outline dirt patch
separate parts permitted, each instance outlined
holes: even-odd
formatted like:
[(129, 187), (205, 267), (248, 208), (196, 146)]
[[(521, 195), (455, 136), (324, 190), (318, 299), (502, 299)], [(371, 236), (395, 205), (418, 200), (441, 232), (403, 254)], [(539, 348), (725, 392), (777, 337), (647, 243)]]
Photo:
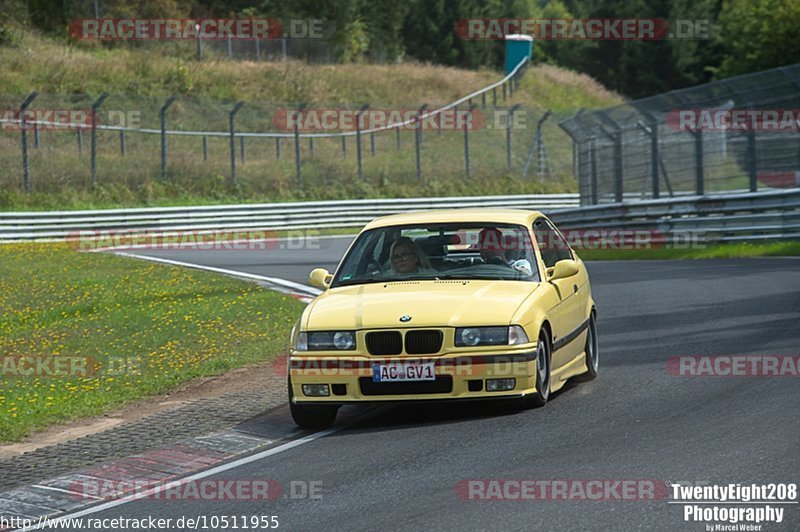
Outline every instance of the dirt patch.
[(40, 448), (64, 442), (81, 437), (102, 432), (116, 426), (184, 405), (200, 399), (218, 397), (227, 393), (252, 390), (257, 393), (259, 389), (263, 390), (267, 383), (275, 382), (276, 368), (282, 367), (280, 362), (270, 361), (242, 367), (218, 376), (198, 378), (182, 385), (169, 393), (145, 399), (128, 404), (121, 408), (96, 417), (53, 426), (31, 435), (21, 442), (0, 445), (0, 460), (14, 456)]

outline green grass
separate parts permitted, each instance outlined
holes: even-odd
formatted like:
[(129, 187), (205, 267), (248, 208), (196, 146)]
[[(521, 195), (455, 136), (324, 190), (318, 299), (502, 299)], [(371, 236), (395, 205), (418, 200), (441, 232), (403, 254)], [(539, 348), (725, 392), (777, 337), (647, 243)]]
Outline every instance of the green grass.
[(703, 249), (668, 249), (664, 248), (632, 250), (578, 250), (579, 256), (586, 261), (601, 260), (673, 260), (763, 257), (782, 256), (800, 256), (800, 242), (793, 241), (786, 242), (758, 243), (715, 244)]
[[(16, 441), (43, 427), (101, 413), (136, 399), (165, 392), (195, 377), (218, 374), (245, 364), (267, 360), (286, 351), (290, 329), (304, 306), (293, 298), (228, 277), (101, 254), (76, 252), (61, 244), (12, 244), (0, 246), (0, 262), (4, 266), (0, 282), (0, 356), (3, 370), (0, 381), (0, 442)], [(59, 376), (17, 374), (19, 357), (57, 357), (78, 363)], [(118, 371), (123, 360), (130, 370)], [(83, 365), (89, 370), (85, 375), (79, 370)]]

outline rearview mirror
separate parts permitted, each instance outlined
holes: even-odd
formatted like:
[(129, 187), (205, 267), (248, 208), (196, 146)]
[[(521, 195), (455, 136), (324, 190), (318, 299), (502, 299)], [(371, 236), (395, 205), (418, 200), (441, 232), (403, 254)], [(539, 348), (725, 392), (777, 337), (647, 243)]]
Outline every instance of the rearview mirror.
[(316, 268), (310, 272), (309, 277), (309, 281), (311, 285), (315, 287), (323, 290), (327, 289), (330, 285), (332, 280), (332, 276), (329, 271), (323, 268)]
[(575, 260), (565, 259), (556, 263), (551, 274), (549, 276), (549, 281), (566, 278), (576, 275), (579, 271), (579, 265)]

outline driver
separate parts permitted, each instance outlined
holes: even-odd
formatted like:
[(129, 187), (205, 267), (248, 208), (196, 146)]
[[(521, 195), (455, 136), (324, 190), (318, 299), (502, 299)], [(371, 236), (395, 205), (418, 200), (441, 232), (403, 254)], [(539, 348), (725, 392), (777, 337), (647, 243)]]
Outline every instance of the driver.
[(490, 264), (507, 265), (506, 250), (503, 234), (500, 230), (494, 227), (486, 227), (479, 232), (477, 248), (480, 252), (480, 256), (484, 263)]

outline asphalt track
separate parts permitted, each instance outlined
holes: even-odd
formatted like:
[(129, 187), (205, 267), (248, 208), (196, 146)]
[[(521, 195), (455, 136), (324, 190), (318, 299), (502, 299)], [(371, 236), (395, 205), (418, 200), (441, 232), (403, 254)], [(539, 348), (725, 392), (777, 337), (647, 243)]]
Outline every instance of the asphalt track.
[[(226, 479), (273, 479), (288, 487), (290, 481), (321, 481), (322, 499), (259, 501), (135, 501), (95, 513), (91, 517), (170, 517), (210, 515), (278, 515), (282, 530), (403, 530), (410, 529), (549, 530), (576, 529), (601, 530), (706, 530), (703, 522), (684, 522), (682, 506), (665, 500), (489, 501), (462, 500), (455, 492), (458, 481), (470, 479), (639, 479), (706, 484), (799, 482), (800, 478), (800, 380), (795, 377), (679, 377), (668, 374), (666, 360), (673, 355), (800, 355), (800, 260), (775, 258), (676, 262), (648, 261), (588, 263), (599, 314), (600, 376), (593, 382), (568, 386), (543, 409), (521, 411), (494, 403), (429, 406), (382, 407), (366, 413), (352, 406), (342, 410), (343, 427), (332, 434), (216, 475)], [(334, 267), (349, 240), (333, 237), (305, 250), (278, 249), (232, 252), (184, 250), (139, 253), (306, 282), (307, 272), (314, 266)], [(784, 505), (784, 522), (761, 530), (797, 530), (800, 525), (800, 506)], [(284, 410), (271, 423), (292, 423)]]

